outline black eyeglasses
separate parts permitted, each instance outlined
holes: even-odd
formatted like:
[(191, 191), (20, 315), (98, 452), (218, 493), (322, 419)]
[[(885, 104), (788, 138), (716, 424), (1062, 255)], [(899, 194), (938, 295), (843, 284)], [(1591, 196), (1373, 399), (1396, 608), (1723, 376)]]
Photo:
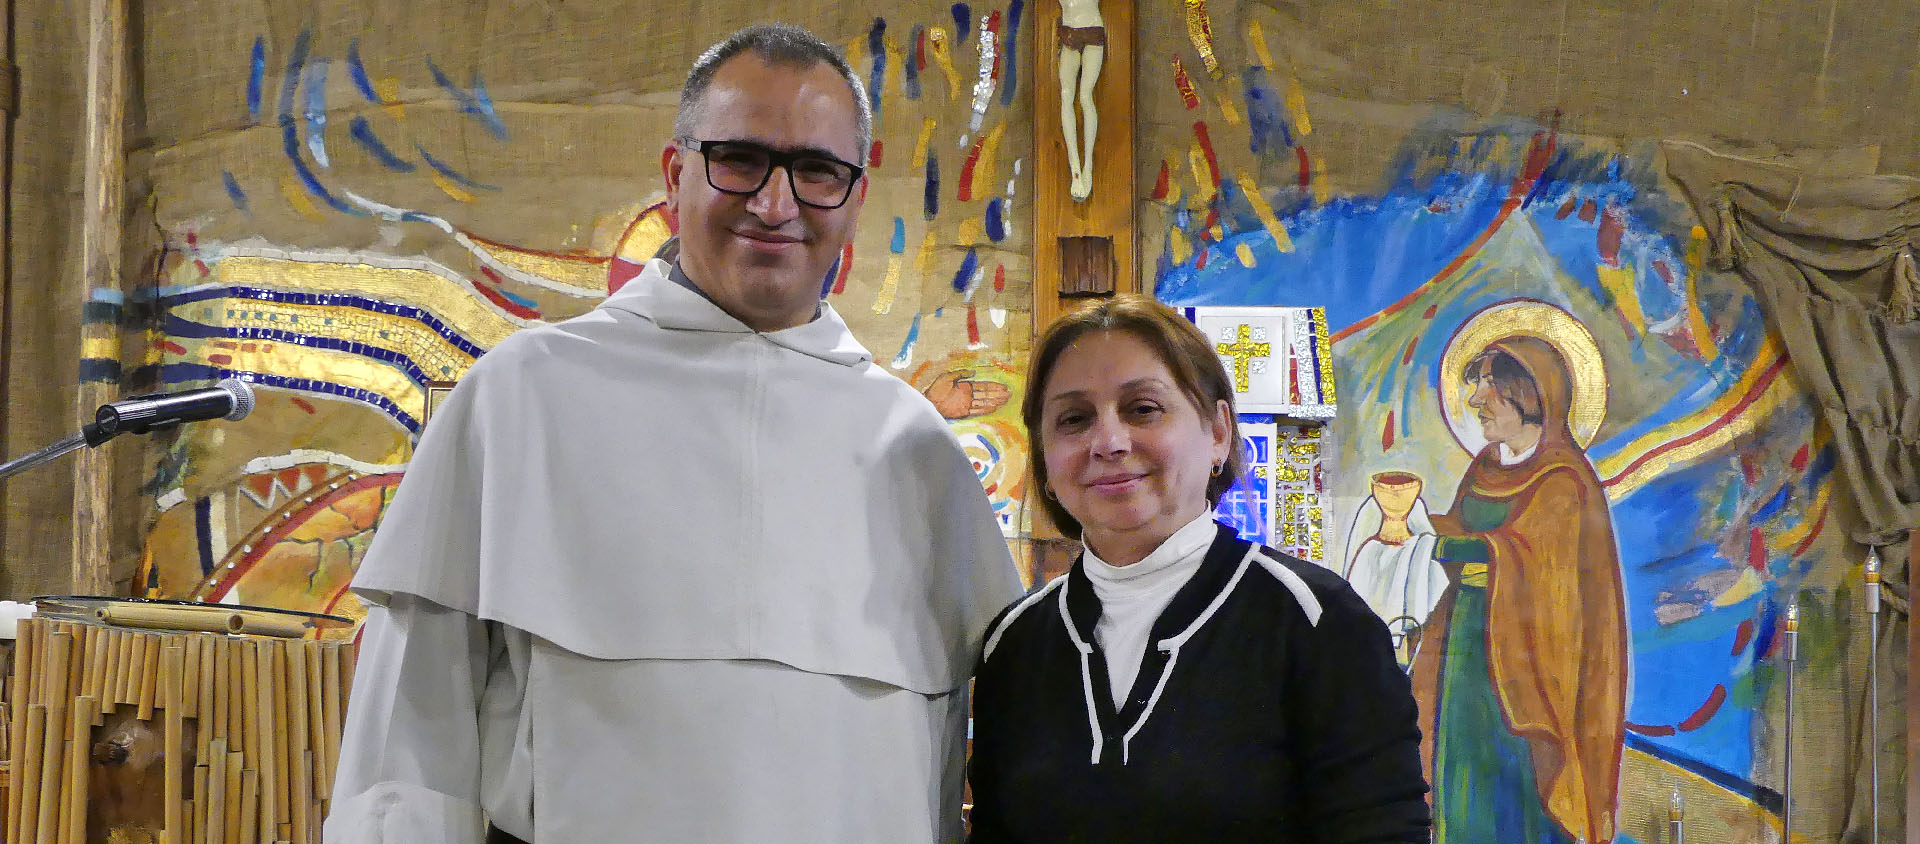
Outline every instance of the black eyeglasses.
[(847, 202), (865, 168), (816, 151), (784, 151), (747, 141), (723, 140), (700, 140), (683, 137), (681, 143), (699, 151), (706, 162), (707, 181), (715, 190), (736, 195), (753, 195), (765, 187), (775, 167), (786, 169), (794, 198), (803, 205), (825, 210), (839, 208)]

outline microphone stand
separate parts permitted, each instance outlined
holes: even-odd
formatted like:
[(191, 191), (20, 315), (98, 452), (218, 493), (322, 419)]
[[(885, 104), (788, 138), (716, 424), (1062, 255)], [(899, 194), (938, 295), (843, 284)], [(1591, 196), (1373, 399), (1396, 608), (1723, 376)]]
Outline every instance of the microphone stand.
[(110, 439), (116, 433), (105, 431), (95, 423), (87, 423), (80, 432), (33, 452), (0, 465), (0, 480), (50, 462), (83, 447), (96, 447)]
[(1799, 613), (1796, 599), (1788, 605), (1786, 615), (1784, 653), (1786, 669), (1785, 676), (1785, 742), (1783, 768), (1783, 788), (1782, 843), (1791, 841), (1794, 809), (1793, 792), (1794, 732), (1794, 698), (1795, 694), (1794, 671), (1798, 659)]

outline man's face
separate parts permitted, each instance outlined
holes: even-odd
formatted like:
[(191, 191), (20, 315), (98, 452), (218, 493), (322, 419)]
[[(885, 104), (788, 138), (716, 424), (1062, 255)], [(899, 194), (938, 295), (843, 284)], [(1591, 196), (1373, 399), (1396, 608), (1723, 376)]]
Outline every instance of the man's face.
[[(696, 149), (675, 142), (662, 154), (669, 204), (677, 216), (681, 246), (680, 261), (688, 276), (729, 313), (756, 330), (773, 331), (806, 323), (815, 315), (823, 280), (851, 234), (865, 193), (865, 175), (853, 186), (853, 195), (838, 209), (822, 209), (800, 204), (794, 196), (786, 167), (775, 168), (757, 194), (739, 195), (718, 191), (708, 182), (706, 158)], [(705, 93), (694, 126), (694, 139), (705, 141), (748, 141), (782, 151), (814, 151), (848, 162), (859, 162), (857, 110), (846, 80), (825, 63), (806, 68), (768, 64), (749, 52), (722, 63)]]
[(1524, 423), (1519, 408), (1499, 392), (1492, 376), (1483, 370), (1473, 384), (1474, 389), (1466, 404), (1475, 409), (1485, 437), (1489, 442), (1510, 444), (1521, 439), (1529, 427), (1538, 428)]

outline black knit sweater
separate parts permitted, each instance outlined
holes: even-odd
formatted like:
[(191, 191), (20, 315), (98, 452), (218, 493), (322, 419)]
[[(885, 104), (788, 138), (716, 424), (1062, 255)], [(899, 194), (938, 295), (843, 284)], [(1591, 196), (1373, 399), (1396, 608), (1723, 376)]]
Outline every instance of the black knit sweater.
[(969, 777), (974, 794), (972, 844), (1075, 842), (1311, 842), (1321, 844), (1428, 842), (1430, 817), (1420, 759), (1416, 708), (1407, 679), (1395, 662), (1384, 625), (1341, 578), (1319, 567), (1239, 540), (1222, 526), (1200, 567), (1157, 619), (1133, 689), (1117, 713), (1112, 703), (1105, 661), (1094, 633), (1102, 609), (1081, 564), (1003, 612), (991, 628), (975, 686), (975, 730)]

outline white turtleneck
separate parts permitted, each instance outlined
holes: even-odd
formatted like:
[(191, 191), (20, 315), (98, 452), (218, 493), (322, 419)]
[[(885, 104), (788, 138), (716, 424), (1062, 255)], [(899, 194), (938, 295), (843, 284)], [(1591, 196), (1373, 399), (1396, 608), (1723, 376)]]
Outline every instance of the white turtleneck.
[(1083, 556), (1084, 568), (1103, 610), (1094, 632), (1105, 656), (1112, 699), (1116, 708), (1122, 707), (1140, 669), (1153, 625), (1174, 596), (1198, 569), (1217, 533), (1210, 509), (1175, 532), (1139, 562), (1118, 568), (1099, 559), (1090, 545)]
[(1537, 450), (1540, 444), (1537, 439), (1533, 446), (1517, 453), (1505, 442), (1499, 443), (1498, 457), (1501, 464), (1507, 466), (1516, 465), (1530, 458)]

